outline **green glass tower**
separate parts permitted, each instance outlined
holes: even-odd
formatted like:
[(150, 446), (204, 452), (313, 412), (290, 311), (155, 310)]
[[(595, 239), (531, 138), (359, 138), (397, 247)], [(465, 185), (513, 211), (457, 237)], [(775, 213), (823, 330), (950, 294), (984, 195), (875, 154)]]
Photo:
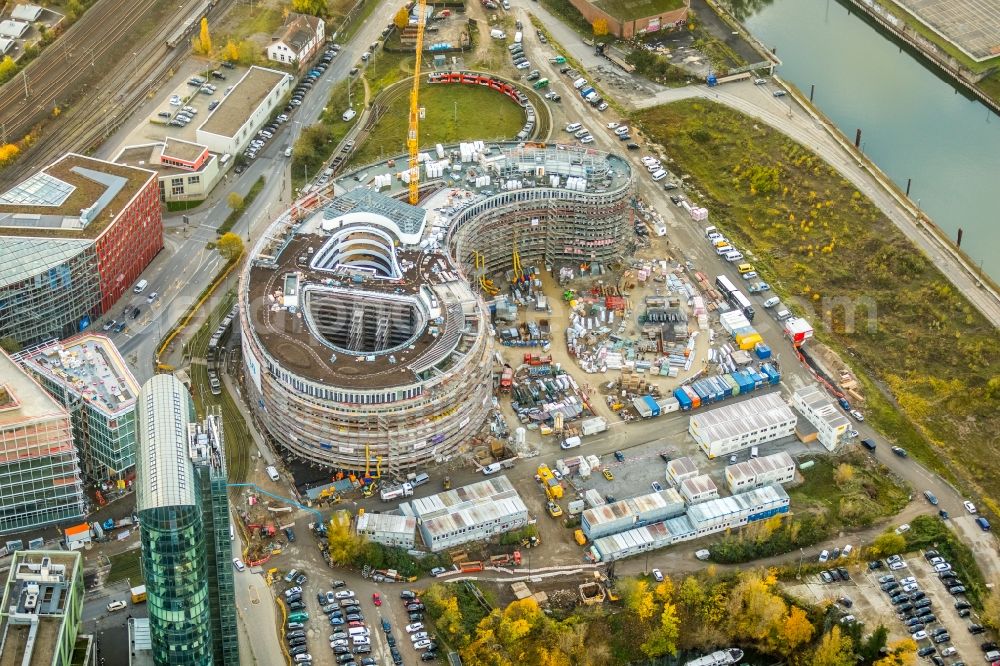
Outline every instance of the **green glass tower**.
[(194, 422), (194, 407), (186, 388), (171, 375), (156, 375), (142, 387), (137, 406), (139, 434), (137, 461), (138, 510), (141, 524), (142, 566), (145, 573), (152, 649), (156, 666), (227, 666), (239, 664), (232, 569), (229, 556), (227, 484), (221, 419), (215, 414), (202, 423)]

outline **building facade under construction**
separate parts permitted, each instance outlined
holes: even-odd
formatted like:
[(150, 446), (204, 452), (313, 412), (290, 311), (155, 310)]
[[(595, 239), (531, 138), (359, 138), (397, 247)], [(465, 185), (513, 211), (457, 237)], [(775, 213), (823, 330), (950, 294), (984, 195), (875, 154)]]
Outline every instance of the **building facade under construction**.
[(331, 199), (311, 195), (274, 223), (257, 243), (240, 281), (240, 301), (243, 353), (250, 401), (261, 424), (277, 444), (304, 459), (338, 469), (400, 472), (447, 460), (466, 449), (491, 411), (493, 338), (482, 295), (495, 293), (492, 280), (528, 265), (611, 263), (622, 256), (629, 233), (634, 182), (627, 163), (615, 156), (573, 147), (471, 143), (439, 149), (422, 160), (421, 206), (403, 203), (408, 175), (400, 159), (347, 175), (335, 183)]

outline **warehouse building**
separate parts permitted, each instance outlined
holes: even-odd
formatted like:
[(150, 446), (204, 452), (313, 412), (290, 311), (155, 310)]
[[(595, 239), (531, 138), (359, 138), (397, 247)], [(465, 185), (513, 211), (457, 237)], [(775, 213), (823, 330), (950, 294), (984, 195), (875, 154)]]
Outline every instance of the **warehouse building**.
[(799, 389), (792, 396), (792, 404), (816, 430), (816, 438), (827, 450), (832, 451), (838, 446), (845, 434), (850, 428), (850, 422), (821, 389), (816, 384)]
[(3, 664), (26, 666), (66, 666), (91, 662), (92, 635), (77, 635), (81, 624), (85, 591), (82, 556), (79, 552), (26, 550), (15, 552), (9, 568), (0, 606), (0, 643)]
[(52, 342), (29, 349), (16, 356), (21, 365), (39, 381), (44, 388), (70, 411), (73, 424), (73, 437), (79, 451), (83, 474), (90, 481), (101, 485), (104, 491), (120, 482), (123, 488), (134, 477), (135, 455), (137, 441), (135, 407), (139, 386), (114, 344), (104, 335), (85, 334), (60, 342)]
[(596, 561), (613, 561), (673, 544), (720, 532), (774, 516), (788, 511), (789, 497), (780, 485), (768, 486), (730, 497), (714, 499), (689, 507), (687, 513), (650, 525), (595, 539), (590, 550)]
[(730, 490), (734, 494), (768, 485), (788, 483), (795, 479), (796, 467), (793, 458), (785, 451), (771, 455), (752, 459), (725, 467), (725, 477)]
[(67, 410), (28, 375), (4, 352), (0, 349), (0, 449), (3, 453), (0, 463), (0, 534), (18, 532), (56, 523), (80, 522), (86, 512), (86, 502), (77, 449), (74, 445), (71, 419)]
[(683, 480), (697, 476), (699, 474), (697, 466), (691, 458), (685, 457), (676, 458), (671, 460), (667, 463), (666, 480), (673, 485), (679, 485)]
[(399, 508), (403, 515), (415, 518), (425, 546), (434, 552), (448, 549), (468, 542), (484, 540), (494, 535), (516, 530), (527, 525), (529, 517), (527, 507), (506, 476), (501, 476), (402, 504)]
[(275, 70), (252, 65), (216, 108), (210, 112), (205, 121), (196, 131), (196, 143), (206, 146), (209, 151), (222, 155), (235, 155), (242, 151), (261, 128), (266, 124), (285, 98), (292, 85), (292, 75)]
[(366, 513), (357, 518), (356, 525), (356, 531), (358, 535), (363, 537), (370, 541), (390, 546), (412, 549), (415, 544), (416, 521), (415, 517), (381, 513)]
[(684, 512), (684, 500), (675, 488), (668, 489), (591, 508), (584, 511), (581, 517), (581, 528), (588, 539), (593, 540), (612, 534), (625, 531), (637, 527), (659, 522)]
[(161, 209), (154, 172), (69, 153), (0, 195), (0, 318), (0, 338), (11, 338), (24, 347), (54, 338), (66, 338), (86, 329), (128, 291), (163, 246)]
[(688, 432), (710, 459), (742, 450), (767, 442), (794, 435), (797, 417), (782, 399), (779, 393), (775, 392), (706, 411), (690, 417)]
[(684, 479), (680, 484), (679, 488), (679, 492), (688, 505), (694, 504), (705, 501), (718, 498), (719, 494), (718, 489), (714, 481), (706, 474), (696, 476)]

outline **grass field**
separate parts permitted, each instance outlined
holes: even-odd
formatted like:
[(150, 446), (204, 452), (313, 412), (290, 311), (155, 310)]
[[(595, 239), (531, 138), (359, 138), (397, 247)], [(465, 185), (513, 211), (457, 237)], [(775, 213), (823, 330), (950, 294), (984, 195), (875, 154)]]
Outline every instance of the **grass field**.
[(626, 20), (642, 18), (681, 8), (685, 4), (683, 0), (595, 0), (593, 4), (615, 18)]
[[(445, 144), (474, 139), (513, 138), (525, 123), (524, 111), (507, 97), (486, 88), (462, 85), (427, 85), (421, 87), (420, 101), (425, 110), (425, 117), (420, 123), (420, 144), (425, 147), (441, 143)], [(373, 129), (369, 137), (350, 160), (353, 165), (365, 165), (381, 158), (400, 154), (405, 148), (408, 125), (408, 95), (399, 95)]]
[(841, 354), (859, 375), (866, 390), (868, 419), (883, 433), (938, 469), (945, 469), (984, 498), (994, 513), (999, 512), (1000, 441), (996, 427), (1000, 404), (1000, 361), (996, 331), (982, 316), (869, 200), (813, 153), (760, 122), (708, 101), (689, 100), (642, 111), (634, 120), (677, 161), (675, 168), (703, 193), (714, 224), (753, 255), (754, 263), (787, 304), (810, 319), (819, 338)]
[[(896, 514), (905, 507), (909, 500), (910, 488), (888, 476), (888, 470), (869, 457), (857, 455), (835, 459), (825, 457), (815, 459), (815, 465), (801, 473), (805, 480), (802, 484), (789, 490), (789, 495), (796, 512), (811, 511), (821, 514), (832, 529), (867, 527), (879, 520)], [(837, 481), (836, 472), (839, 465), (847, 465), (851, 468), (850, 479)]]
[(136, 548), (110, 557), (111, 567), (105, 585), (126, 579), (128, 579), (133, 587), (139, 585), (144, 584), (145, 581), (141, 571), (140, 559), (141, 555), (141, 549)]

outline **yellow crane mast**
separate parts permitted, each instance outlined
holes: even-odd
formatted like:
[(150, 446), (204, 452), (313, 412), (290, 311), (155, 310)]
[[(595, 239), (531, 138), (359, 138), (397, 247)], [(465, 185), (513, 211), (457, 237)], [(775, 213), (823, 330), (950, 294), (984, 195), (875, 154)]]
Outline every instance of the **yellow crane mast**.
[(419, 0), (417, 7), (417, 23), (416, 44), (413, 85), (410, 96), (409, 123), (407, 142), (409, 157), (409, 203), (415, 206), (418, 202), (419, 196), (419, 171), (418, 156), (419, 142), (418, 137), (419, 115), (419, 87), (420, 83), (422, 50), (424, 31), (424, 20), (426, 8), (426, 0)]

